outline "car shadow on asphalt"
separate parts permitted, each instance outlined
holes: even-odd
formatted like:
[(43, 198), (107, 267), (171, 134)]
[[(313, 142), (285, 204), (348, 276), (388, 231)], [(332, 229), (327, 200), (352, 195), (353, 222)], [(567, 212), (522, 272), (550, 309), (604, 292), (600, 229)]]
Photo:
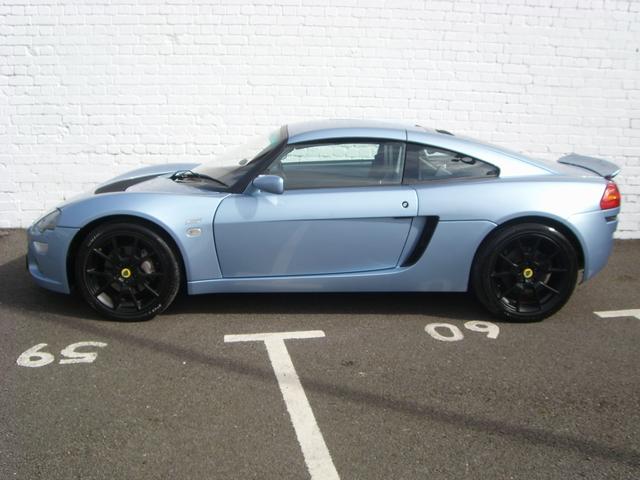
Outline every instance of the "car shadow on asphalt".
[[(128, 345), (161, 353), (185, 361), (229, 372), (259, 381), (273, 382), (273, 373), (270, 368), (257, 366), (220, 355), (205, 353), (163, 340), (148, 338), (138, 329), (115, 328), (114, 322), (86, 321), (100, 318), (77, 297), (56, 294), (39, 288), (32, 284), (25, 270), (23, 259), (16, 259), (0, 266), (0, 307), (29, 312), (48, 313), (44, 321)], [(636, 468), (640, 466), (640, 460), (635, 449), (608, 445), (596, 440), (578, 438), (568, 433), (553, 431), (539, 427), (514, 424), (501, 419), (484, 417), (433, 406), (390, 395), (384, 395), (314, 378), (301, 377), (305, 390), (314, 395), (329, 397), (355, 403), (361, 403), (381, 411), (394, 411), (414, 416), (417, 420), (452, 426), (464, 431), (472, 431), (485, 435), (504, 437), (519, 443), (557, 449), (603, 459)], [(462, 294), (423, 295), (417, 294), (333, 295), (285, 294), (279, 295), (221, 295), (201, 297), (194, 302), (182, 300), (174, 308), (180, 313), (200, 313), (214, 311), (241, 313), (265, 312), (270, 313), (291, 312), (298, 313), (412, 313), (438, 316), (446, 314), (448, 318), (482, 318), (475, 301)]]
[[(499, 321), (489, 315), (480, 305), (471, 294), (463, 293), (276, 293), (212, 294), (191, 296), (181, 293), (166, 312), (173, 315), (201, 314), (322, 314), (375, 315), (421, 315), (453, 320), (480, 320)], [(27, 274), (23, 257), (0, 265), (0, 304), (15, 309), (40, 313), (48, 312), (71, 317), (96, 320), (103, 319), (83, 301), (78, 294), (67, 295), (55, 293), (38, 287)]]

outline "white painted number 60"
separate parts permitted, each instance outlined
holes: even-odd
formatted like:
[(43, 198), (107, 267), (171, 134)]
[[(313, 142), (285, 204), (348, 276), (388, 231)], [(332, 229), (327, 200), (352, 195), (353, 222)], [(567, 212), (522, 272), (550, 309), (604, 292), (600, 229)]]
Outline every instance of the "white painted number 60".
[[(449, 342), (456, 342), (464, 339), (464, 336), (462, 332), (457, 326), (446, 323), (430, 323), (425, 326), (425, 331), (433, 338), (440, 341)], [(498, 337), (500, 331), (498, 326), (490, 322), (482, 321), (469, 321), (464, 324), (464, 327), (468, 330), (481, 333), (486, 333), (487, 338), (494, 339)], [(448, 330), (449, 333), (445, 335), (443, 330)]]

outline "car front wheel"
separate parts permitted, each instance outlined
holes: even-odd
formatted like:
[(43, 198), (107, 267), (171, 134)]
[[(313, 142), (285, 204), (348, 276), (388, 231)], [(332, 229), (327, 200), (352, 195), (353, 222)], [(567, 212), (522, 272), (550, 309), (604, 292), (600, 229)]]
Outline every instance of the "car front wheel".
[(535, 223), (527, 223), (507, 227), (495, 233), (483, 244), (474, 264), (472, 275), (472, 287), (481, 303), (493, 313), (507, 319), (522, 321), (532, 321), (544, 319), (556, 312), (567, 302), (576, 285), (578, 269), (577, 257), (574, 247), (561, 232), (549, 226)]
[(111, 319), (132, 321), (149, 319), (165, 310), (175, 298), (180, 286), (180, 268), (175, 254), (165, 240), (154, 231), (140, 224), (119, 222), (100, 225), (88, 234), (80, 246), (76, 260), (76, 278), (79, 289), (87, 302), (101, 314)]

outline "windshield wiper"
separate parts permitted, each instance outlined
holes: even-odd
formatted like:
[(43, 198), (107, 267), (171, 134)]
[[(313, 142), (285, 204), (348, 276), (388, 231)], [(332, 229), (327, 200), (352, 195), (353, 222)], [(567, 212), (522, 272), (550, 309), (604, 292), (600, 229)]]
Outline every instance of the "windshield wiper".
[(171, 176), (171, 180), (178, 181), (182, 181), (188, 179), (202, 179), (212, 181), (217, 183), (225, 187), (229, 186), (223, 182), (219, 180), (204, 174), (198, 173), (191, 170), (178, 170)]

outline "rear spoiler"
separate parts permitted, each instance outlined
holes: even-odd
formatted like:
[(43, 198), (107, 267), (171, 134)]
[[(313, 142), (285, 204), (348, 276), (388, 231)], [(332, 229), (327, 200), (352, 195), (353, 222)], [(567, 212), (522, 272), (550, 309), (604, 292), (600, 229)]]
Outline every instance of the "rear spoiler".
[(575, 166), (588, 170), (609, 180), (615, 177), (620, 171), (620, 167), (609, 161), (593, 157), (579, 155), (574, 153), (558, 158), (559, 163)]

